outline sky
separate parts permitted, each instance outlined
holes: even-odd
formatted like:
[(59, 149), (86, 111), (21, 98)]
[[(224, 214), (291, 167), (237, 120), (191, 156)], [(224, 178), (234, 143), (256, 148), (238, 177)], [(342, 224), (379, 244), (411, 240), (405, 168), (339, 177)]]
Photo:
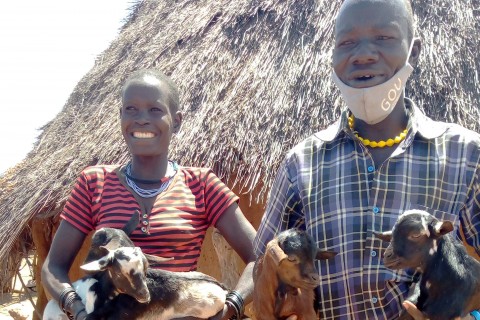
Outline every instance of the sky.
[(40, 128), (54, 118), (62, 109), (78, 81), (93, 67), (96, 56), (103, 52), (116, 37), (132, 4), (132, 0), (80, 0), (74, 1), (54, 0), (3, 1), (0, 12), (0, 174), (24, 159), (33, 148), (34, 143), (41, 132)]

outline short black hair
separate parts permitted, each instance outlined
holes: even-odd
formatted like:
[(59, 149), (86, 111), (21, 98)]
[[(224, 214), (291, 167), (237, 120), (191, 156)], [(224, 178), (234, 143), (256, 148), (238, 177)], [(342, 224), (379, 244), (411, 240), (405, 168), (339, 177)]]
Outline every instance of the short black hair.
[(156, 78), (162, 83), (166, 85), (169, 91), (169, 97), (170, 103), (169, 107), (171, 112), (178, 112), (180, 103), (179, 100), (179, 93), (177, 85), (173, 82), (170, 78), (160, 71), (155, 69), (141, 69), (132, 73), (126, 80), (122, 89), (122, 96), (129, 82), (136, 80), (143, 80), (146, 76), (150, 76)]
[[(410, 43), (412, 40), (414, 36), (414, 15), (412, 7), (410, 0), (399, 0), (403, 5), (406, 11), (407, 32), (408, 42)], [(366, 0), (345, 0), (342, 5), (340, 9), (340, 13), (344, 5), (348, 2), (352, 3), (357, 2), (364, 1)], [(370, 0), (368, 1), (375, 2), (390, 2), (393, 0)]]
[(404, 5), (406, 9), (407, 15), (406, 19), (407, 17), (408, 38), (409, 42), (411, 42), (414, 36), (414, 15), (412, 7), (410, 0), (403, 0)]

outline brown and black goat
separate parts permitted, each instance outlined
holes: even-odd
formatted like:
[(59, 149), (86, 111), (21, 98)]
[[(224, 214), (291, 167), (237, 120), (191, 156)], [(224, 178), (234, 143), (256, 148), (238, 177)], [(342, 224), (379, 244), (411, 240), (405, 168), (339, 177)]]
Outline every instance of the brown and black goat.
[(474, 310), (480, 309), (480, 263), (468, 254), (463, 244), (455, 239), (450, 233), (454, 228), (450, 221), (440, 221), (425, 211), (419, 210), (410, 210), (401, 215), (391, 231), (374, 234), (380, 239), (390, 242), (383, 259), (385, 267), (392, 269), (414, 269), (421, 273), (421, 279), (415, 296), (407, 298), (416, 304), (417, 308), (422, 311), (426, 318), (433, 320), (449, 320), (464, 316)]
[(338, 253), (329, 251), (321, 251), (310, 236), (306, 232), (296, 229), (290, 229), (280, 233), (266, 245), (265, 254), (258, 258), (254, 270), (254, 283), (253, 306), (256, 319), (261, 320), (273, 320), (286, 319), (292, 315), (296, 315), (298, 320), (309, 320), (316, 319), (316, 311), (314, 307), (314, 288), (319, 285), (320, 279), (315, 266), (314, 259), (328, 259), (333, 257)]

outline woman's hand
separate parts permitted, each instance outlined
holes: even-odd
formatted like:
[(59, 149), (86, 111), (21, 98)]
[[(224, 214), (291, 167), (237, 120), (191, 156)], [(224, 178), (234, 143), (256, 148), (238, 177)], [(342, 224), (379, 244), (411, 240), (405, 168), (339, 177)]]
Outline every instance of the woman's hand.
[(208, 319), (211, 320), (227, 320), (234, 314), (229, 309), (227, 305), (225, 305), (223, 309), (224, 310), (222, 310), (214, 316)]
[[(218, 314), (213, 317), (209, 318), (209, 320), (229, 320), (232, 315), (233, 317), (233, 314), (229, 308), (225, 305), (224, 309), (218, 313)], [(295, 315), (291, 315), (285, 320), (297, 320), (297, 316)]]
[[(416, 309), (418, 308), (411, 302), (409, 301), (405, 301), (404, 300), (403, 305), (409, 314), (416, 320), (428, 320), (423, 314), (420, 310)], [(461, 318), (459, 317), (455, 318), (455, 320), (469, 320), (474, 318), (468, 314), (466, 317)]]

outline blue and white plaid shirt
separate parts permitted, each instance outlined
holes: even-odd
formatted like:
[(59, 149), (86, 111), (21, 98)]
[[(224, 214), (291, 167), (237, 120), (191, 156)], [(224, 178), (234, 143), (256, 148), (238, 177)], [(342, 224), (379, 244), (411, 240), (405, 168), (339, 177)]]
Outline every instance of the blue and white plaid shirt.
[(347, 123), (347, 112), (343, 113), (339, 121), (325, 130), (311, 136), (291, 150), (280, 168), (271, 190), (267, 207), (255, 240), (255, 249), (257, 256), (263, 253), (267, 242), (282, 230), (293, 227), (305, 229), (313, 236), (321, 250), (332, 250), (339, 253), (336, 257), (326, 261), (318, 261), (317, 267), (321, 276), (320, 296), (321, 320), (396, 319), (402, 308), (401, 304), (407, 294), (414, 277), (412, 272), (391, 270), (384, 267), (382, 257), (388, 244), (374, 237), (371, 231), (383, 231), (390, 230), (401, 213), (409, 209), (424, 209), (441, 219), (447, 219), (462, 227), (468, 243), (480, 251), (480, 135), (456, 125), (433, 121), (425, 116), (410, 100), (405, 99), (410, 112), (409, 133), (392, 154), (381, 166), (377, 167), (367, 149), (354, 136)]

